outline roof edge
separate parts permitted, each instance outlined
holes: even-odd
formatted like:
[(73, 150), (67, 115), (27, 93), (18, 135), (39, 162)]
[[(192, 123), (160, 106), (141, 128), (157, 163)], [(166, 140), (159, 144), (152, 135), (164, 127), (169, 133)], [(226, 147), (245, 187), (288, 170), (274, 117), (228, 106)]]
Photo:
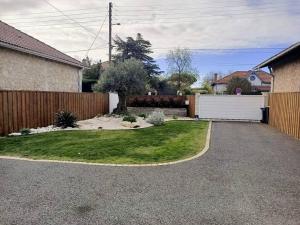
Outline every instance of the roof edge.
[(49, 55), (42, 53), (34, 51), (24, 48), (20, 47), (4, 42), (0, 41), (0, 47), (8, 48), (14, 50), (29, 54), (39, 57), (47, 59), (58, 62), (69, 65), (82, 69), (84, 67), (81, 62), (77, 60), (75, 61), (78, 61), (78, 64), (71, 62), (70, 61), (61, 59), (62, 58), (53, 57)]
[(297, 42), (287, 48), (278, 53), (266, 60), (259, 64), (253, 68), (254, 70), (259, 69), (260, 69), (269, 65), (276, 60), (285, 55), (288, 53), (289, 53), (293, 50), (298, 47), (300, 47), (300, 42)]

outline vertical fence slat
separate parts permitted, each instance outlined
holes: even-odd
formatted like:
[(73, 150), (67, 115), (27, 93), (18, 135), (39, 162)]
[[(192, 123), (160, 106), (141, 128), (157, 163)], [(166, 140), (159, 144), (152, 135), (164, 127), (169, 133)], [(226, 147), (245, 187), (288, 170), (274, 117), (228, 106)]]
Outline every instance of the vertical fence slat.
[(3, 116), (4, 118), (3, 113), (3, 92), (0, 92), (0, 135), (3, 135), (4, 133), (4, 120)]
[(299, 91), (294, 93), (271, 93), (269, 96), (269, 107), (270, 105), (269, 123), (270, 125), (287, 134), (295, 137), (300, 139), (300, 95)]

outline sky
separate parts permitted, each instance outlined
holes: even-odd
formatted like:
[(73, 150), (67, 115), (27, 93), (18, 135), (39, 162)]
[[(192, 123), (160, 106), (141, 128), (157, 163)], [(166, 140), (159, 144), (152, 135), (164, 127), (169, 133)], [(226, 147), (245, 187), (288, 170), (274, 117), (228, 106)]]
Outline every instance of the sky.
[[(190, 49), (194, 66), (202, 77), (209, 72), (218, 72), (227, 73), (237, 70), (248, 70), (269, 57), (300, 40), (300, 0), (294, 0), (189, 0), (114, 0), (113, 5), (113, 23), (121, 23), (121, 26), (113, 25), (113, 36), (117, 35), (123, 38), (130, 36), (135, 37), (137, 33), (141, 33), (145, 39), (152, 43), (153, 51), (152, 55), (158, 63), (163, 71), (168, 71), (165, 59), (166, 54), (171, 50), (178, 47)], [(105, 0), (0, 0), (0, 20), (5, 22), (73, 57), (80, 60), (88, 55), (91, 59), (106, 61), (108, 57), (108, 19), (107, 15), (109, 1)]]

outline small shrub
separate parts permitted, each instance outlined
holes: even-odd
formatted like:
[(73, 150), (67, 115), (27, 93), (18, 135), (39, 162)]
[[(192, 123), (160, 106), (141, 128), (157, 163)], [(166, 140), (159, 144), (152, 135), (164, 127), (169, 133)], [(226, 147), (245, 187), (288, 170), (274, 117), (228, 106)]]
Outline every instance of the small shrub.
[(159, 126), (164, 124), (164, 117), (165, 117), (163, 112), (161, 111), (154, 111), (151, 115), (150, 113), (149, 119), (148, 117), (147, 122), (153, 124), (155, 126)]
[(146, 119), (147, 115), (144, 113), (140, 113), (138, 116), (143, 118)]
[(66, 128), (69, 127), (76, 127), (77, 118), (76, 117), (73, 113), (64, 111), (59, 111), (61, 112), (56, 113), (55, 118), (55, 125), (58, 127)]
[(22, 128), (20, 131), (21, 135), (29, 135), (31, 132), (29, 128)]
[(136, 122), (136, 117), (131, 115), (128, 115), (124, 117), (123, 120), (123, 121), (127, 121), (132, 123), (135, 122)]
[(177, 118), (179, 117), (175, 115), (174, 114), (172, 118), (175, 120), (179, 119)]

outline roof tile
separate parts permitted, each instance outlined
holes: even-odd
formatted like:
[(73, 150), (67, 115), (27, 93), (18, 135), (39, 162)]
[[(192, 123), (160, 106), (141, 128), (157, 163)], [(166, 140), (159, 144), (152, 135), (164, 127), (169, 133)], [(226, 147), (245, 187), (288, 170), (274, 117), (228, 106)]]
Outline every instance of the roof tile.
[(24, 52), (41, 57), (49, 59), (78, 67), (82, 67), (81, 62), (65, 54), (46, 44), (36, 39), (31, 36), (26, 34), (15, 28), (1, 21), (0, 22), (0, 46), (10, 48)]

